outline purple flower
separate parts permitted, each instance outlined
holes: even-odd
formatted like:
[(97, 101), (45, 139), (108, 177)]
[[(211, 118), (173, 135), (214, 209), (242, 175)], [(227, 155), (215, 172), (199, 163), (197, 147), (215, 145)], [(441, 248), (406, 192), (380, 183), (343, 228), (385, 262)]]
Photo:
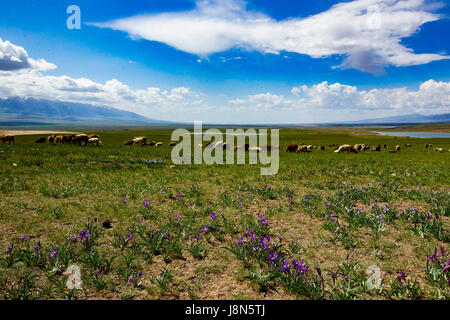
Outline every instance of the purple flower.
[(177, 222), (179, 222), (180, 221), (182, 217), (181, 214), (178, 214), (176, 218)]
[(145, 208), (149, 208), (148, 207), (150, 203), (149, 202), (144, 200), (143, 202), (142, 200), (142, 204), (143, 204)]
[(181, 192), (177, 192), (177, 197), (182, 197), (182, 193)]
[(9, 254), (12, 252), (14, 245), (12, 244), (11, 243), (10, 247), (7, 248), (6, 253)]
[(96, 222), (98, 221), (98, 220), (97, 216), (96, 216), (92, 219)]
[(291, 204), (292, 202), (292, 198), (288, 198), (288, 203)]
[(326, 201), (324, 202), (325, 206), (325, 207), (329, 207), (330, 205), (328, 201)]
[(212, 212), (211, 217), (212, 220), (215, 220), (216, 218), (216, 213), (214, 212)]
[(291, 269), (291, 267), (288, 261), (286, 260), (284, 260), (282, 265), (281, 267), (281, 271), (284, 273), (289, 273)]
[(58, 248), (57, 246), (53, 252), (50, 248), (49, 250), (50, 256), (52, 258), (56, 258), (58, 253)]
[(201, 236), (197, 235), (195, 235), (195, 238), (198, 240), (202, 239), (201, 238)]
[(34, 246), (34, 248), (37, 252), (38, 251), (41, 249), (40, 242), (38, 242), (38, 244)]
[(308, 194), (304, 197), (308, 200), (312, 199), (310, 198), (312, 197)]
[(128, 233), (127, 232), (126, 237), (130, 240), (134, 239), (133, 238), (132, 234)]
[(22, 242), (26, 242), (28, 238), (29, 237), (23, 236), (21, 237), (20, 238), (21, 243)]
[(398, 278), (396, 278), (398, 282), (401, 282), (406, 279), (406, 275), (404, 271), (403, 271), (396, 277)]

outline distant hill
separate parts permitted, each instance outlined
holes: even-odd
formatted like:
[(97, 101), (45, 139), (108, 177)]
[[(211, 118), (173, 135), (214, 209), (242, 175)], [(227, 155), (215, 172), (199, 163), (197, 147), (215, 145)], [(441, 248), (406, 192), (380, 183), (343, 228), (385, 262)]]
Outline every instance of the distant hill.
[(413, 114), (397, 116), (388, 117), (373, 119), (369, 119), (356, 121), (350, 123), (361, 124), (410, 124), (433, 123), (450, 123), (450, 112), (445, 114), (427, 115), (417, 114)]
[(19, 123), (24, 124), (28, 123), (51, 124), (111, 124), (157, 124), (170, 123), (167, 121), (163, 121), (147, 118), (135, 113), (104, 106), (96, 106), (88, 104), (76, 103), (59, 101), (41, 100), (30, 98), (12, 97), (14, 98), (0, 99), (0, 125), (15, 124)]

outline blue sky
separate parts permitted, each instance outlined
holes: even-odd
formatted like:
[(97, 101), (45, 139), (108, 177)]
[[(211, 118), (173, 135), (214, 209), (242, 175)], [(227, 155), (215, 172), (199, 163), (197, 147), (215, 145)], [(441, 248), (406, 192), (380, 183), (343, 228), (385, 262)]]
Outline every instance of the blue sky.
[[(0, 1), (0, 97), (18, 95), (39, 98), (86, 102), (111, 106), (166, 120), (249, 123), (296, 123), (342, 121), (417, 112), (427, 114), (450, 112), (450, 18), (450, 4), (442, 1), (411, 0), (299, 1), (242, 1), (238, 0), (160, 1), (20, 1)], [(74, 3), (81, 8), (81, 30), (69, 30), (66, 26), (66, 8)], [(16, 68), (2, 68), (13, 60), (20, 51), (20, 60), (30, 59)], [(31, 87), (27, 79), (35, 79)]]

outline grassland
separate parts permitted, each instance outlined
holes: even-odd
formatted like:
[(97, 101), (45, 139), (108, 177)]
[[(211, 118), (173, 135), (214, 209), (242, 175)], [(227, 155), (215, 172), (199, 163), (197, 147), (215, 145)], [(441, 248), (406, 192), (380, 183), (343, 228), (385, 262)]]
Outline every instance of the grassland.
[[(343, 299), (450, 299), (448, 249), (450, 225), (449, 139), (410, 139), (370, 135), (359, 129), (280, 129), (280, 146), (294, 142), (327, 146), (325, 150), (302, 154), (280, 152), (280, 170), (276, 176), (260, 176), (260, 165), (172, 165), (169, 146), (171, 130), (163, 129), (101, 131), (103, 146), (48, 145), (33, 143), (39, 136), (16, 136), (16, 145), (0, 145), (0, 298), (5, 299)], [(344, 143), (387, 144), (391, 150), (397, 143), (403, 147), (400, 153), (392, 154), (383, 148), (381, 152), (361, 152), (357, 154), (337, 154), (327, 145)], [(66, 288), (64, 271), (71, 264), (79, 265), (83, 281), (82, 290)], [(122, 142), (140, 134), (164, 143), (163, 147), (123, 146)], [(369, 266), (379, 266), (383, 280), (381, 289), (370, 289), (366, 271)], [(440, 153), (424, 147), (427, 142), (447, 150)], [(405, 143), (413, 144), (411, 148), (404, 148)]]

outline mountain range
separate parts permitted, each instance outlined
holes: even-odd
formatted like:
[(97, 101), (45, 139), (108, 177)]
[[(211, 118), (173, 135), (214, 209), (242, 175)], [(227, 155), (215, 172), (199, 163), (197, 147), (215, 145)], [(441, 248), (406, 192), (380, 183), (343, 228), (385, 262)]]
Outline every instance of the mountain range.
[(13, 97), (12, 98), (0, 99), (0, 124), (16, 123), (45, 124), (143, 124), (159, 124), (168, 123), (168, 121), (162, 121), (148, 118), (135, 113), (104, 106), (96, 106), (88, 104), (76, 103), (59, 101), (41, 100), (31, 98)]
[[(0, 99), (0, 125), (54, 124), (69, 124), (73, 125), (82, 124), (105, 124), (109, 125), (120, 124), (148, 125), (163, 124), (174, 124), (174, 122), (153, 119), (131, 112), (105, 106), (97, 106), (89, 104), (77, 103), (60, 101), (40, 100), (32, 98), (12, 97), (10, 98)], [(405, 115), (355, 121), (334, 123), (337, 125), (343, 125), (347, 124), (356, 125), (379, 125), (402, 124), (443, 123), (450, 123), (450, 113), (433, 115), (411, 114)]]

